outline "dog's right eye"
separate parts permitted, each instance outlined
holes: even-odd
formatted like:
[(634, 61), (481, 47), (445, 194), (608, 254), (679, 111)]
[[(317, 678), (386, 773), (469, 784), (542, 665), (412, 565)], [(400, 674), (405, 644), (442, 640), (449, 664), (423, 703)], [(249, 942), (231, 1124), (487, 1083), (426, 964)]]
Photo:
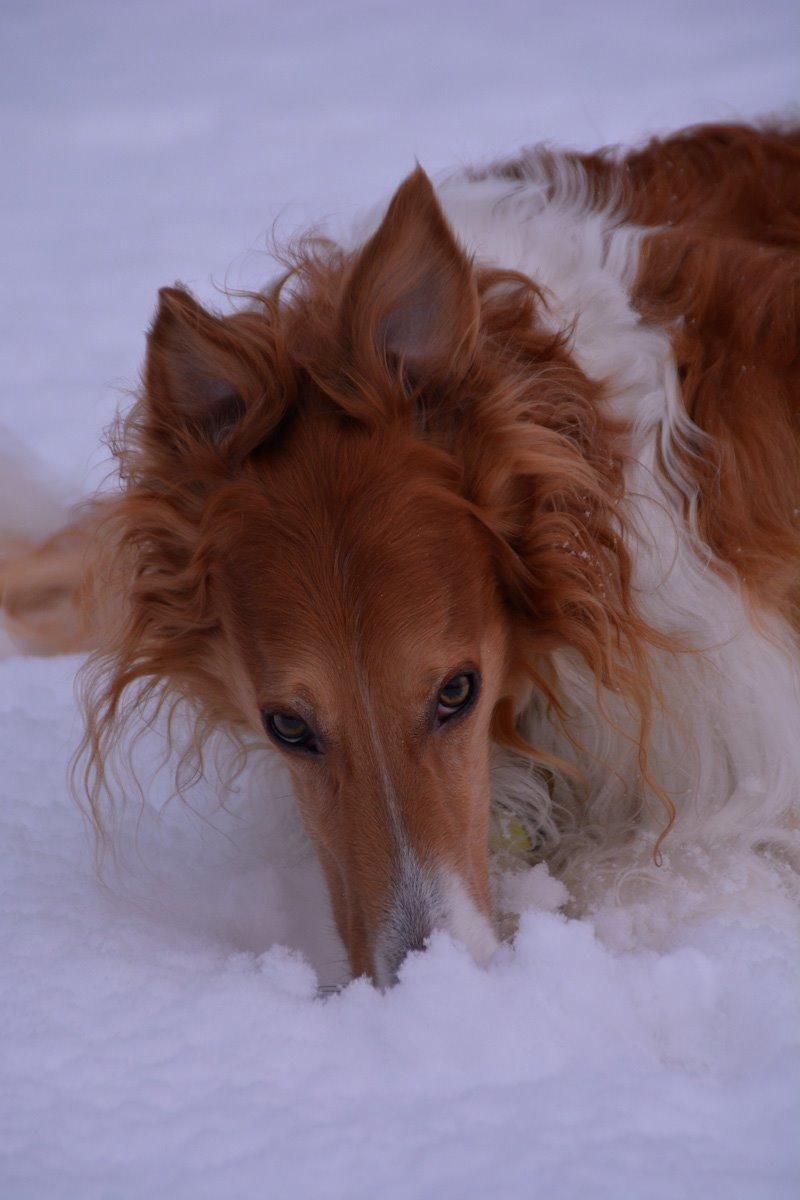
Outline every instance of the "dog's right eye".
[(299, 748), (313, 752), (318, 751), (313, 732), (309, 725), (299, 717), (288, 713), (262, 711), (262, 718), (266, 731), (278, 744), (291, 748)]

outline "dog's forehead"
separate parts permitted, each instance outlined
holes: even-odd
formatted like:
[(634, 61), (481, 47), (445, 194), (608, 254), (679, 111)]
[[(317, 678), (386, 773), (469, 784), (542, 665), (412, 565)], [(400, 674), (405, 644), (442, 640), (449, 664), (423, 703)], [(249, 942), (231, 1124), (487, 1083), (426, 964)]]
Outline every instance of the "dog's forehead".
[(335, 625), (367, 639), (374, 636), (389, 640), (407, 631), (444, 631), (479, 625), (493, 587), (479, 551), (480, 541), (453, 511), (399, 505), (396, 512), (383, 496), (372, 505), (365, 499), (351, 522), (345, 512), (316, 512), (309, 507), (283, 524), (274, 508), (260, 520), (257, 512), (241, 534), (239, 550), (228, 556), (227, 585), (233, 601), (260, 624), (275, 628), (292, 627), (298, 636), (305, 629), (330, 639)]
[(270, 663), (298, 664), (305, 658), (334, 672), (359, 656), (373, 674), (391, 675), (403, 665), (416, 674), (474, 651), (494, 613), (494, 582), (488, 550), (480, 531), (441, 473), (398, 444), (363, 439), (337, 444), (305, 444), (305, 455), (265, 464), (264, 476), (228, 543), (222, 577), (240, 637), (257, 641)]

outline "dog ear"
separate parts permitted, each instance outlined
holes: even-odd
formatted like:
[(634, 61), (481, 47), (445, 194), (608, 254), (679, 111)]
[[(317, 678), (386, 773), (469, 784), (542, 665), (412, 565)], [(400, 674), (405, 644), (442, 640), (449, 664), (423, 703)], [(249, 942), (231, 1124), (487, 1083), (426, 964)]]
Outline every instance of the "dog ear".
[(471, 360), (477, 338), (479, 305), (471, 261), (455, 241), (428, 177), (419, 166), (401, 185), (390, 202), (385, 217), (356, 260), (345, 292), (342, 313), (345, 329), (359, 361), (374, 359), (376, 350), (383, 361), (394, 360), (414, 377), (461, 376)]
[(144, 376), (145, 391), (153, 432), (171, 433), (187, 431), (218, 444), (241, 418), (245, 410), (246, 372), (232, 324), (209, 313), (182, 287), (160, 289), (159, 305), (149, 333)]

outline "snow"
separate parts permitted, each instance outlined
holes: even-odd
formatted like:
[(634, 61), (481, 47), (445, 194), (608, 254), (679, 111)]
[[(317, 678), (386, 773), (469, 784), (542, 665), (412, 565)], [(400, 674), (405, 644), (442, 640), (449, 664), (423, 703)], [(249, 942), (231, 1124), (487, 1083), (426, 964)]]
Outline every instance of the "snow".
[[(316, 988), (344, 981), (346, 971), (319, 874), (299, 828), (285, 777), (274, 763), (258, 764), (220, 810), (211, 780), (193, 791), (190, 806), (169, 802), (168, 770), (144, 771), (145, 798), (130, 800), (112, 859), (98, 878), (89, 834), (66, 786), (68, 763), (80, 731), (71, 685), (80, 660), (0, 660), (0, 937), (0, 1196), (27, 1198), (254, 1197), (677, 1197), (791, 1197), (800, 1187), (800, 960), (795, 912), (767, 863), (671, 861), (657, 887), (601, 896), (593, 918), (567, 920), (563, 886), (542, 869), (504, 881), (505, 902), (525, 909), (517, 938), (482, 972), (446, 937), (406, 963), (398, 988), (381, 995), (361, 980), (326, 998)], [(15, 472), (27, 446), (45, 466), (55, 496), (76, 496), (107, 473), (98, 435), (135, 378), (156, 288), (179, 277), (212, 302), (218, 285), (253, 286), (269, 274), (266, 235), (325, 218), (346, 223), (420, 160), (432, 171), (546, 137), (585, 148), (703, 119), (783, 111), (796, 95), (797, 30), (795, 4), (722, 1), (653, 4), (409, 3), (96, 2), (5, 4), (0, 19), (0, 133), (5, 150), (1, 200), (7, 276), (0, 298), (3, 363), (0, 529), (31, 506)], [(157, 729), (138, 750), (145, 767), (162, 753)], [(50, 502), (37, 503), (36, 522), (52, 520)]]

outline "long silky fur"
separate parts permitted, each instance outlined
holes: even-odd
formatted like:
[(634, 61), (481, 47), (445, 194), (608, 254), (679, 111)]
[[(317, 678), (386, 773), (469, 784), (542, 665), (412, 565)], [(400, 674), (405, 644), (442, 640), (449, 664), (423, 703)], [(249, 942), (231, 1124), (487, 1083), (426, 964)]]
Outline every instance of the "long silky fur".
[[(308, 238), (287, 253), (283, 279), (230, 317), (207, 313), (179, 288), (165, 292), (161, 307), (200, 333), (235, 396), (211, 423), (165, 410), (159, 399), (165, 335), (155, 322), (140, 395), (115, 439), (122, 486), (95, 521), (91, 611), (95, 650), (82, 679), (86, 732), (78, 767), (98, 832), (108, 823), (110, 763), (137, 723), (165, 709), (170, 737), (180, 710), (191, 718), (178, 777), (200, 771), (211, 732), (226, 731), (235, 743), (234, 772), (257, 739), (217, 607), (215, 559), (257, 484), (259, 456), (298, 420), (321, 414), (375, 433), (399, 429), (440, 466), (450, 504), (469, 512), (487, 537), (518, 642), (516, 703), (499, 706), (494, 718), (496, 806), (524, 822), (533, 848), (588, 896), (592, 874), (611, 861), (635, 871), (667, 845), (737, 842), (788, 856), (797, 853), (796, 809), (800, 785), (800, 672), (796, 637), (799, 566), (798, 326), (800, 138), (791, 130), (709, 126), (632, 152), (577, 155), (534, 149), (515, 161), (459, 174), (437, 188), (443, 224), (472, 257), (471, 284), (477, 315), (446, 360), (411, 366), (393, 358), (382, 341), (395, 291), (412, 283), (417, 248), (409, 247), (406, 279), (388, 277), (366, 294), (360, 284), (365, 256), (377, 261), (375, 215), (350, 246)], [(411, 191), (400, 189), (376, 237), (398, 236)]]
[[(480, 343), (466, 374), (450, 385), (447, 369), (435, 383), (400, 378), (367, 339), (358, 349), (341, 343), (341, 309), (349, 263), (337, 249), (314, 244), (296, 250), (287, 279), (269, 295), (254, 297), (251, 310), (218, 321), (239, 364), (244, 415), (220, 441), (190, 422), (178, 431), (160, 426), (145, 379), (140, 400), (121, 426), (115, 442), (123, 490), (106, 512), (97, 540), (106, 552), (95, 573), (95, 621), (99, 643), (82, 676), (86, 731), (83, 747), (84, 781), (96, 825), (104, 827), (107, 764), (142, 715), (183, 706), (193, 717), (181, 764), (190, 772), (202, 769), (203, 746), (212, 730), (228, 729), (241, 749), (248, 744), (248, 727), (229, 685), (233, 663), (214, 612), (213, 545), (226, 539), (216, 498), (232, 481), (252, 478), (258, 451), (302, 405), (323, 405), (373, 430), (398, 422), (420, 442), (420, 449), (447, 459), (461, 499), (491, 540), (510, 603), (530, 629), (529, 662), (518, 664), (546, 692), (550, 658), (556, 646), (572, 645), (601, 689), (626, 696), (644, 730), (651, 719), (656, 685), (650, 674), (646, 645), (667, 641), (641, 619), (631, 598), (631, 568), (620, 510), (622, 465), (613, 448), (615, 422), (601, 416), (598, 387), (573, 366), (564, 348), (566, 333), (542, 330), (539, 315), (546, 307), (538, 288), (518, 272), (479, 271)], [(508, 742), (518, 736), (497, 717), (494, 736)], [(645, 772), (645, 741), (639, 729), (627, 734), (641, 752)]]

